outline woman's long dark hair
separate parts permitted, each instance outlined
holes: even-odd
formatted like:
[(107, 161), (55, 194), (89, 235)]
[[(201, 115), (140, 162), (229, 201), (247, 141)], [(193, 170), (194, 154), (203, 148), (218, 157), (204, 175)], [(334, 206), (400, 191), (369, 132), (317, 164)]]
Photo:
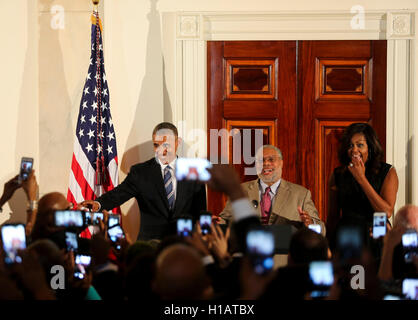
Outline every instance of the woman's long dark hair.
[(365, 123), (353, 123), (345, 129), (345, 131), (341, 139), (338, 153), (338, 157), (341, 164), (346, 166), (352, 161), (348, 156), (348, 150), (350, 147), (351, 139), (354, 135), (359, 133), (365, 136), (368, 148), (368, 159), (366, 163), (366, 167), (376, 172), (379, 168), (383, 159), (383, 150), (380, 142), (375, 131), (369, 124)]

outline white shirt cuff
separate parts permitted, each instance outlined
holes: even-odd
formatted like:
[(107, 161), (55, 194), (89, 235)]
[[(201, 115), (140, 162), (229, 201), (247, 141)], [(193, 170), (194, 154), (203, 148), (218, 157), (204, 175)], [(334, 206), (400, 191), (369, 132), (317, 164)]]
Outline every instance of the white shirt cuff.
[(252, 217), (257, 217), (257, 214), (250, 202), (247, 198), (242, 198), (232, 202), (231, 204), (233, 216), (235, 221), (237, 221)]

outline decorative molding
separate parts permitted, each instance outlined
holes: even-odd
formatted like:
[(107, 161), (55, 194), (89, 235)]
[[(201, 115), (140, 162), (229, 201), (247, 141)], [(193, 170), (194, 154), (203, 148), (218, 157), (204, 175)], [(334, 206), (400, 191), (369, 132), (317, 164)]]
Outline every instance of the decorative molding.
[(182, 14), (177, 16), (177, 39), (195, 39), (199, 40), (200, 38), (200, 16), (196, 14), (186, 14), (184, 15)]
[(414, 21), (415, 15), (411, 12), (401, 13), (397, 12), (395, 13), (389, 12), (387, 16), (387, 39), (412, 39), (414, 36)]

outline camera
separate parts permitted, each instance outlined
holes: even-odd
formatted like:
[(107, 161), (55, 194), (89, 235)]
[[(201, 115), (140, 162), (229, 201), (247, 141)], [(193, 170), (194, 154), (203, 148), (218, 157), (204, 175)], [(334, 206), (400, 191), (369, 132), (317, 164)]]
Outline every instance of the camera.
[(85, 217), (86, 225), (93, 225), (95, 226), (99, 225), (99, 217), (103, 222), (104, 218), (104, 214), (101, 212), (96, 212), (92, 213), (88, 212), (85, 212)]
[(417, 256), (418, 250), (418, 236), (416, 230), (412, 229), (408, 229), (402, 236), (402, 242), (404, 258), (406, 263), (410, 263), (413, 262), (413, 257)]
[(350, 226), (346, 225), (339, 228), (337, 232), (337, 250), (340, 258), (340, 262), (344, 264), (348, 262), (348, 260), (360, 258), (363, 248), (363, 244), (362, 229), (357, 226)]
[(405, 278), (402, 283), (402, 292), (407, 300), (418, 300), (418, 279)]
[(177, 234), (180, 236), (186, 237), (191, 236), (193, 228), (193, 226), (192, 219), (188, 218), (181, 218), (177, 220)]
[(209, 171), (208, 173), (207, 168), (211, 168), (212, 164), (206, 159), (200, 158), (178, 158), (176, 164), (176, 178), (178, 181), (185, 180), (190, 180), (205, 181), (203, 182), (209, 181), (211, 177)]
[(22, 157), (21, 161), (19, 177), (18, 176), (18, 180), (20, 183), (27, 180), (32, 170), (33, 166), (33, 158), (23, 157)]
[(373, 238), (376, 239), (381, 238), (379, 237), (384, 237), (386, 233), (386, 226), (387, 216), (385, 212), (375, 212), (373, 218)]
[(26, 248), (26, 243), (25, 228), (24, 224), (6, 224), (1, 227), (1, 234), (3, 247), (5, 254), (5, 264), (21, 263), (23, 261), (19, 255), (18, 250), (22, 250)]
[(74, 277), (78, 279), (84, 279), (89, 267), (91, 263), (91, 256), (87, 255), (77, 254), (75, 257), (75, 266)]
[(82, 211), (62, 210), (57, 210), (59, 211), (55, 211), (55, 225), (61, 227), (83, 227), (84, 224), (83, 213)]
[(308, 227), (310, 229), (320, 234), (321, 234), (321, 225), (319, 224), (309, 224)]
[(261, 275), (265, 274), (269, 272), (273, 269), (274, 263), (273, 257), (275, 244), (274, 241), (274, 236), (272, 232), (268, 230), (260, 229), (255, 229), (248, 232), (246, 238), (246, 242), (247, 252), (252, 263), (254, 268), (255, 273)]
[(312, 286), (311, 297), (314, 298), (319, 298), (328, 296), (330, 287), (331, 287), (334, 281), (333, 271), (333, 267), (331, 261), (314, 261), (309, 264), (309, 277), (311, 281)]
[(109, 214), (108, 217), (108, 228), (111, 228), (116, 225), (120, 225), (120, 215), (118, 214)]
[(203, 213), (200, 215), (199, 222), (202, 234), (205, 235), (210, 233), (211, 232), (212, 216), (210, 213)]
[(67, 251), (77, 251), (78, 249), (78, 244), (77, 233), (72, 232), (68, 231), (65, 231), (65, 240)]
[(117, 250), (120, 250), (121, 248), (119, 242), (118, 244), (119, 239), (125, 238), (125, 235), (123, 230), (120, 225), (116, 225), (110, 228), (109, 228), (107, 232), (110, 240)]

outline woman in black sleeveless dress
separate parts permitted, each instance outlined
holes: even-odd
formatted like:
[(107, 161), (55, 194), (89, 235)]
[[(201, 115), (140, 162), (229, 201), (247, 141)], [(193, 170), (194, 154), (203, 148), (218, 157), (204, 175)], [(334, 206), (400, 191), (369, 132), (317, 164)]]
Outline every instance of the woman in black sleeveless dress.
[(342, 138), (338, 154), (341, 165), (335, 169), (330, 179), (329, 206), (327, 221), (327, 230), (330, 240), (334, 239), (336, 230), (339, 223), (360, 225), (366, 231), (372, 226), (374, 212), (386, 212), (388, 218), (392, 217), (398, 188), (398, 178), (395, 168), (383, 161), (383, 151), (374, 129), (366, 123), (355, 123), (347, 127)]

